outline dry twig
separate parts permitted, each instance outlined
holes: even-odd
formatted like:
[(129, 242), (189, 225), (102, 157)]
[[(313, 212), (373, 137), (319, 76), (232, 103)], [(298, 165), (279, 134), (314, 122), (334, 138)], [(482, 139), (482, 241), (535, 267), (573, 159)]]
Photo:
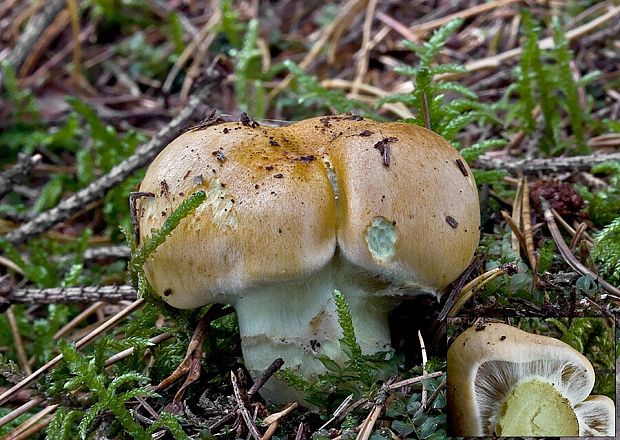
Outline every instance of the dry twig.
[(12, 190), (15, 183), (22, 181), (41, 160), (42, 156), (40, 154), (36, 154), (31, 157), (20, 155), (18, 162), (9, 169), (1, 173), (0, 174), (0, 198)]
[(513, 274), (517, 272), (517, 268), (515, 263), (508, 263), (490, 270), (479, 276), (466, 285), (461, 292), (459, 297), (450, 311), (447, 317), (455, 317), (468, 300), (487, 283), (500, 276), (506, 274)]
[(136, 291), (132, 286), (126, 285), (114, 286), (91, 286), (69, 287), (45, 288), (33, 288), (17, 289), (12, 291), (6, 296), (0, 298), (4, 303), (13, 304), (23, 303), (26, 304), (50, 304), (73, 303), (92, 303), (100, 301), (104, 301), (108, 303), (117, 303), (121, 301), (132, 301), (136, 300)]
[(525, 244), (525, 250), (533, 272), (533, 285), (536, 285), (537, 281), (537, 275), (538, 263), (533, 240), (533, 233), (531, 221), (530, 196), (529, 184), (527, 179), (524, 175), (523, 179), (522, 210), (523, 233)]
[(23, 371), (25, 371), (27, 375), (32, 374), (32, 371), (30, 367), (24, 346), (14, 313), (13, 312), (13, 308), (9, 307), (5, 312), (7, 316), (13, 337), (14, 346), (16, 350), (18, 358), (19, 363)]
[(549, 204), (545, 199), (541, 200), (541, 201), (544, 212), (544, 217), (552, 236), (562, 256), (569, 266), (582, 275), (591, 277), (600, 287), (608, 293), (608, 297), (612, 298), (615, 302), (620, 302), (620, 289), (612, 285), (591, 271), (577, 260), (568, 247), (558, 228)]
[(573, 172), (587, 170), (598, 164), (609, 161), (620, 161), (620, 153), (611, 153), (609, 154), (598, 154), (586, 156), (560, 157), (545, 159), (535, 159), (529, 160), (525, 159), (510, 161), (482, 156), (477, 161), (479, 167), (483, 169), (502, 169), (513, 173), (519, 171), (529, 174), (535, 174), (541, 172)]
[(35, 235), (47, 231), (80, 210), (85, 205), (101, 198), (112, 188), (120, 183), (136, 170), (146, 165), (169, 143), (178, 135), (178, 130), (184, 126), (191, 118), (195, 116), (195, 112), (209, 93), (212, 83), (204, 87), (192, 97), (187, 105), (180, 111), (178, 115), (164, 127), (148, 142), (137, 148), (134, 154), (83, 189), (61, 202), (55, 207), (38, 215), (27, 223), (6, 235), (8, 242), (17, 243), (23, 242)]
[(235, 398), (237, 402), (237, 409), (242, 416), (249, 431), (252, 436), (255, 440), (261, 440), (261, 435), (258, 430), (244, 403), (235, 373), (231, 370), (231, 380), (233, 388)]
[[(426, 369), (427, 357), (426, 349), (425, 345), (424, 340), (420, 331), (418, 329), (418, 337), (420, 344), (421, 349), (422, 365), (422, 371), (425, 376), (427, 373)], [(417, 412), (423, 411), (426, 406), (427, 398), (427, 394), (428, 392), (426, 388), (423, 383), (422, 387), (421, 400), (421, 405)]]

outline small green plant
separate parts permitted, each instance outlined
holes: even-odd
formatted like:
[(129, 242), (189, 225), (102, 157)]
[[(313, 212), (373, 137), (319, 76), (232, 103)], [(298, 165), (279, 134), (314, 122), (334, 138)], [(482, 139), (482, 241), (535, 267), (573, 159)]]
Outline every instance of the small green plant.
[(570, 345), (588, 358), (597, 372), (597, 378), (593, 394), (604, 394), (614, 399), (615, 393), (615, 378), (613, 372), (615, 368), (615, 335), (613, 329), (603, 318), (551, 318), (547, 320), (556, 326), (562, 335), (561, 340)]
[[(598, 76), (598, 72), (593, 72), (576, 81), (573, 77), (571, 66), (573, 55), (568, 46), (568, 42), (558, 20), (553, 20), (553, 37), (555, 46), (552, 50), (544, 51), (539, 48), (540, 28), (527, 10), (522, 12), (523, 28), (524, 36), (523, 51), (518, 67), (515, 72), (516, 80), (506, 91), (504, 106), (507, 110), (506, 120), (507, 124), (516, 119), (519, 128), (531, 134), (539, 127), (533, 113), (538, 105), (542, 115), (542, 127), (543, 137), (539, 147), (543, 153), (554, 155), (567, 151), (579, 154), (588, 154), (589, 150), (585, 137), (585, 123), (591, 120), (588, 108), (582, 108), (578, 95), (578, 87), (583, 87)], [(562, 124), (562, 113), (567, 117), (572, 138), (563, 137), (562, 133), (567, 131)], [(508, 99), (515, 91), (518, 95), (518, 101), (508, 103)], [(561, 108), (563, 112), (558, 112)]]
[[(61, 439), (74, 438), (74, 425), (78, 422), (77, 429), (80, 438), (86, 438), (92, 423), (101, 411), (110, 411), (119, 425), (133, 438), (142, 439), (150, 439), (152, 432), (166, 425), (176, 439), (187, 438), (176, 418), (169, 414), (160, 418), (159, 422), (145, 429), (135, 420), (125, 405), (127, 401), (139, 397), (158, 398), (158, 394), (142, 384), (150, 383), (151, 379), (138, 371), (142, 368), (140, 363), (134, 363), (135, 371), (124, 368), (122, 374), (119, 370), (107, 371), (105, 362), (111, 350), (121, 350), (132, 347), (135, 353), (141, 353), (151, 345), (147, 339), (155, 332), (164, 332), (164, 328), (157, 328), (153, 323), (162, 312), (167, 315), (165, 307), (155, 301), (144, 309), (132, 323), (125, 325), (123, 338), (119, 339), (109, 336), (99, 339), (91, 356), (79, 353), (73, 345), (61, 340), (59, 346), (64, 358), (61, 366), (55, 369), (51, 376), (51, 381), (46, 391), (50, 396), (67, 395), (67, 402), (74, 401), (69, 394), (78, 390), (89, 393), (86, 407), (71, 407), (61, 408), (48, 428), (48, 437)], [(185, 217), (189, 215), (205, 200), (206, 196), (202, 190), (184, 200), (165, 222), (161, 229), (152, 231), (151, 236), (146, 239), (143, 246), (138, 249), (134, 240), (128, 235), (132, 256), (130, 271), (140, 293), (152, 293), (144, 276), (142, 268), (143, 263), (165, 240)], [(180, 352), (171, 358), (178, 358), (182, 349), (178, 344), (170, 344)], [(187, 318), (171, 321), (181, 324), (185, 322), (189, 326)], [(187, 341), (183, 335), (179, 335), (179, 341)], [(131, 365), (131, 359), (125, 366)], [(172, 332), (178, 335), (179, 331)], [(133, 384), (143, 385), (137, 387)]]
[(370, 368), (367, 364), (363, 356), (362, 351), (357, 341), (352, 319), (347, 302), (340, 291), (334, 289), (333, 296), (335, 301), (339, 324), (342, 330), (343, 334), (340, 340), (341, 345), (346, 352), (362, 382), (370, 385), (374, 382)]
[(258, 118), (264, 118), (266, 110), (266, 100), (265, 91), (263, 85), (260, 62), (261, 60), (261, 52), (256, 48), (256, 44), (258, 36), (259, 24), (257, 19), (252, 19), (248, 24), (242, 45), (237, 49), (231, 49), (231, 54), (235, 59), (235, 79), (234, 84), (235, 96), (237, 105), (241, 111), (247, 112)]
[(293, 89), (297, 96), (294, 104), (299, 104), (307, 108), (312, 109), (314, 114), (321, 114), (322, 110), (327, 109), (332, 112), (339, 113), (353, 112), (357, 113), (368, 114), (370, 109), (366, 104), (348, 97), (346, 93), (341, 90), (335, 89), (328, 89), (322, 86), (317, 78), (304, 72), (297, 64), (290, 60), (285, 60), (283, 63), (284, 67), (295, 77), (295, 81), (293, 85)]
[[(429, 379), (414, 385), (411, 395), (405, 395), (401, 393), (396, 393), (389, 403), (386, 410), (386, 416), (392, 419), (390, 430), (397, 434), (398, 438), (417, 439), (427, 439), (438, 440), (447, 438), (446, 427), (446, 397), (444, 383), (446, 379), (445, 373), (438, 377)], [(428, 398), (433, 397), (432, 401), (427, 404), (426, 408), (422, 407), (422, 396), (421, 389), (423, 385), (426, 389)], [(413, 377), (422, 373), (419, 369), (410, 372)], [(445, 369), (445, 363), (438, 363), (437, 369)], [(378, 434), (378, 429), (374, 435)]]
[[(136, 387), (130, 384), (144, 384), (150, 382), (149, 378), (137, 373), (129, 372), (118, 376), (111, 380), (103, 373), (98, 373), (94, 367), (105, 360), (80, 354), (72, 344), (60, 340), (59, 345), (65, 363), (70, 375), (63, 379), (63, 390), (70, 392), (83, 388), (90, 392), (96, 401), (90, 408), (83, 412), (78, 427), (79, 437), (85, 440), (90, 426), (98, 414), (105, 410), (111, 411), (115, 418), (132, 437), (138, 439), (150, 439), (150, 436), (139, 423), (135, 421), (129, 411), (125, 406), (126, 402), (137, 397), (160, 397), (146, 386)], [(65, 420), (73, 412), (63, 413)], [(70, 420), (78, 420), (73, 415)], [(63, 432), (67, 432), (67, 428), (63, 428)]]
[(609, 186), (605, 189), (592, 192), (584, 187), (580, 187), (580, 194), (588, 204), (588, 213), (591, 220), (598, 226), (604, 226), (610, 223), (620, 215), (620, 162), (609, 161), (592, 167), (591, 172), (594, 174), (608, 176), (609, 182)]
[(154, 253), (156, 249), (160, 246), (184, 218), (194, 211), (199, 206), (203, 203), (206, 198), (206, 193), (203, 191), (198, 191), (185, 199), (165, 221), (161, 229), (151, 231), (151, 235), (139, 250), (134, 241), (130, 238), (130, 247), (132, 251), (132, 258), (129, 267), (131, 273), (141, 273), (143, 265), (147, 258)]
[(597, 235), (595, 244), (592, 250), (592, 256), (599, 266), (601, 274), (610, 282), (615, 285), (620, 285), (620, 216), (618, 216)]
[[(420, 47), (408, 41), (404, 42), (405, 46), (416, 54), (419, 60), (415, 67), (409, 66), (395, 67), (394, 72), (410, 77), (414, 83), (414, 91), (410, 94), (397, 94), (388, 96), (379, 100), (378, 105), (385, 103), (402, 103), (415, 110), (415, 118), (408, 121), (431, 129), (453, 143), (458, 133), (467, 125), (474, 122), (482, 122), (501, 123), (496, 114), (496, 110), (492, 105), (481, 103), (475, 92), (457, 82), (439, 80), (435, 77), (442, 75), (467, 72), (464, 67), (456, 64), (444, 64), (434, 65), (433, 62), (448, 39), (462, 24), (462, 20), (458, 19), (450, 22), (433, 33), (432, 37)], [(447, 99), (447, 94), (451, 94), (451, 99)], [(452, 95), (461, 96), (456, 99)]]

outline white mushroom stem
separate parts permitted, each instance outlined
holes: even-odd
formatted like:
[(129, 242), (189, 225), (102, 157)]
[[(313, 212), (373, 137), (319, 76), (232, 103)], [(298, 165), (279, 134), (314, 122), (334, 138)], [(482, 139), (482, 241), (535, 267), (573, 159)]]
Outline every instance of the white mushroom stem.
[[(258, 376), (277, 356), (285, 359), (284, 367), (299, 373), (305, 378), (314, 379), (319, 374), (327, 371), (316, 355), (325, 355), (341, 364), (346, 361), (346, 356), (340, 347), (339, 339), (342, 335), (333, 295), (334, 289), (339, 289), (347, 301), (356, 333), (356, 338), (364, 354), (372, 354), (390, 349), (388, 314), (395, 300), (368, 296), (369, 286), (351, 279), (347, 280), (337, 276), (333, 266), (329, 265), (326, 269), (315, 275), (296, 282), (287, 282), (249, 289), (234, 302), (237, 311), (245, 363), (252, 376)], [(287, 400), (282, 396), (273, 396), (277, 400)], [(261, 393), (269, 392), (268, 383)]]

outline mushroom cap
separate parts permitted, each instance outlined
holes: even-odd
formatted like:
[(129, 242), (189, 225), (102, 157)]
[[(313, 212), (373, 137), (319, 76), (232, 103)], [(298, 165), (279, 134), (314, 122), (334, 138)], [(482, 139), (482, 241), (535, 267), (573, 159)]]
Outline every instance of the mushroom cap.
[(371, 272), (380, 273), (387, 279), (435, 291), (445, 287), (459, 276), (470, 262), (478, 244), (480, 219), (477, 188), (471, 173), (458, 153), (445, 139), (431, 131), (418, 126), (400, 123), (372, 123), (363, 131), (337, 137), (330, 143), (329, 158), (336, 173), (339, 195), (337, 233), (339, 248), (348, 261)]
[(502, 323), (491, 322), (471, 327), (459, 335), (448, 350), (447, 360), (448, 368), (447, 385), (450, 423), (455, 435), (462, 436), (492, 435), (499, 416), (499, 409), (505, 398), (516, 386), (528, 381), (537, 380), (552, 384), (570, 403), (573, 407), (587, 398), (594, 386), (595, 378), (593, 367), (586, 357), (562, 341), (549, 337), (529, 333)]
[(579, 423), (580, 429), (579, 436), (606, 436), (613, 437), (615, 434), (615, 418), (616, 418), (614, 401), (609, 397), (601, 395), (593, 395), (575, 406), (575, 410)]
[(140, 187), (140, 191), (152, 192), (156, 197), (141, 199), (139, 211), (140, 231), (143, 237), (162, 224), (186, 196), (203, 189), (207, 195), (206, 201), (182, 221), (144, 266), (147, 278), (165, 301), (178, 308), (191, 308), (214, 302), (230, 302), (229, 295), (257, 284), (298, 278), (323, 268), (332, 258), (335, 246), (335, 204), (328, 179), (319, 160), (310, 160), (306, 144), (290, 141), (284, 131), (266, 128), (255, 128), (238, 123), (226, 123), (182, 134), (164, 149), (151, 164)]
[(154, 197), (140, 199), (138, 211), (142, 239), (159, 227), (185, 197), (199, 190), (206, 190), (207, 200), (181, 223), (144, 265), (147, 278), (164, 300), (175, 307), (190, 308), (214, 302), (232, 302), (231, 295), (276, 282), (294, 281), (316, 273), (338, 258), (388, 282), (399, 283), (419, 292), (437, 292), (458, 277), (470, 262), (479, 241), (479, 210), (477, 190), (471, 172), (456, 150), (443, 138), (424, 128), (402, 123), (379, 123), (357, 116), (344, 115), (310, 119), (285, 127), (267, 127), (238, 123), (226, 123), (184, 133), (165, 148), (149, 167), (139, 191), (154, 193)]

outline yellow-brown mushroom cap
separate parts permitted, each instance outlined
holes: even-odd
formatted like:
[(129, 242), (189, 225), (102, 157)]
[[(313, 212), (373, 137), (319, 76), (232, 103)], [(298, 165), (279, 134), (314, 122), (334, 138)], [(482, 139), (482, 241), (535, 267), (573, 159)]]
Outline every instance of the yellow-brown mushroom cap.
[(385, 280), (411, 286), (413, 290), (435, 292), (450, 283), (467, 267), (478, 244), (479, 211), (476, 187), (468, 167), (455, 149), (439, 136), (426, 129), (402, 123), (377, 123), (354, 115), (310, 119), (285, 127), (265, 127), (239, 123), (226, 123), (184, 133), (163, 150), (148, 169), (139, 191), (154, 193), (154, 197), (140, 199), (138, 214), (142, 239), (160, 226), (185, 197), (199, 190), (206, 190), (207, 200), (181, 223), (145, 264), (146, 277), (167, 302), (176, 307), (189, 308), (212, 302), (231, 302), (227, 295), (276, 282), (296, 281), (319, 271), (334, 260), (338, 247), (344, 260)]
[(186, 132), (170, 144), (150, 166), (139, 190), (154, 193), (156, 197), (143, 199), (140, 204), (139, 217), (143, 237), (154, 228), (159, 228), (184, 197), (200, 190), (206, 190), (207, 199), (193, 214), (185, 218), (145, 266), (148, 279), (169, 304), (182, 308), (196, 307), (207, 303), (226, 300), (226, 295), (253, 285), (297, 278), (320, 269), (332, 259), (335, 246), (335, 205), (328, 178), (322, 171), (322, 164), (296, 143), (291, 143), (283, 132), (267, 128), (254, 128), (237, 123), (227, 123), (200, 130)]

